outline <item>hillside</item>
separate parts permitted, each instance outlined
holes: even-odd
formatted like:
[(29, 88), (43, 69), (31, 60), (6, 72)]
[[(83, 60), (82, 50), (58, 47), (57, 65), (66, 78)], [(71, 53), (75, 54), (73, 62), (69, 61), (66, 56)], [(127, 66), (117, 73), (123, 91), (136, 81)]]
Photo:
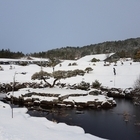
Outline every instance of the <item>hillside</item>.
[(80, 58), (87, 55), (99, 54), (115, 53), (120, 57), (131, 57), (133, 58), (137, 53), (140, 49), (140, 37), (136, 38), (132, 38), (124, 40), (114, 41), (107, 41), (102, 43), (94, 44), (89, 45), (81, 47), (75, 47), (69, 46), (55, 49), (44, 52), (42, 52), (31, 54), (31, 55), (36, 57), (40, 57), (55, 58), (53, 57), (60, 59), (68, 59), (70, 60)]

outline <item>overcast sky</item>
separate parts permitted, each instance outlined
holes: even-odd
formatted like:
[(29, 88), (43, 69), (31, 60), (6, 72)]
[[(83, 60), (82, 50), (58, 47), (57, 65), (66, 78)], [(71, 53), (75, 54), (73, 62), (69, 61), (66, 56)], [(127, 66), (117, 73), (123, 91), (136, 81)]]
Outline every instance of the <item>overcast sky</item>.
[(69, 46), (77, 47), (77, 46), (81, 47), (85, 45), (100, 43), (106, 41), (111, 41), (124, 40), (124, 39), (140, 37), (140, 0), (0, 0), (0, 49), (9, 49), (16, 52), (21, 51), (24, 53), (39, 52)]

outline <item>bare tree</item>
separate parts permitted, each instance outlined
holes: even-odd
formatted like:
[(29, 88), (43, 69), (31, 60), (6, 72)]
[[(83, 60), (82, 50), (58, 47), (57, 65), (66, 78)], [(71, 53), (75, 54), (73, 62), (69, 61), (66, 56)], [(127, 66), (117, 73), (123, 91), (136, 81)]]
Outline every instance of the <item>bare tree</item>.
[(135, 81), (134, 84), (134, 89), (140, 89), (140, 74)]

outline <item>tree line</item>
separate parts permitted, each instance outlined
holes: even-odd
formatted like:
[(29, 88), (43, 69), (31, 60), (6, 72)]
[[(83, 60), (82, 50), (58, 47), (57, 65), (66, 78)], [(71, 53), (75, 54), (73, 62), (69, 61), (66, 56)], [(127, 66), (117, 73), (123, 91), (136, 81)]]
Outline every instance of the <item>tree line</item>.
[(79, 47), (73, 47), (69, 46), (60, 48), (54, 49), (44, 52), (34, 53), (30, 54), (31, 56), (38, 57), (50, 58), (54, 58), (54, 57), (58, 59), (67, 59), (72, 60), (77, 59), (83, 57), (87, 55), (99, 54), (103, 54), (115, 53), (121, 58), (128, 57), (135, 58), (135, 55), (138, 55), (138, 53), (140, 50), (140, 38), (130, 38), (130, 39), (119, 41), (109, 41), (101, 43), (88, 45), (87, 46)]
[(5, 49), (0, 50), (0, 58), (19, 58), (25, 56), (30, 56), (42, 58), (59, 59), (73, 60), (76, 59), (83, 57), (87, 55), (99, 54), (103, 54), (116, 53), (118, 57), (122, 58), (129, 57), (140, 60), (140, 37), (138, 38), (132, 38), (124, 40), (114, 41), (108, 41), (101, 43), (88, 45), (81, 47), (72, 47), (70, 46), (59, 48), (54, 49), (46, 51), (30, 53), (28, 54), (24, 54), (21, 52), (12, 52), (8, 49), (3, 50)]
[(21, 52), (11, 52), (10, 49), (1, 49), (0, 52), (0, 58), (10, 58), (14, 59), (23, 57), (25, 55)]

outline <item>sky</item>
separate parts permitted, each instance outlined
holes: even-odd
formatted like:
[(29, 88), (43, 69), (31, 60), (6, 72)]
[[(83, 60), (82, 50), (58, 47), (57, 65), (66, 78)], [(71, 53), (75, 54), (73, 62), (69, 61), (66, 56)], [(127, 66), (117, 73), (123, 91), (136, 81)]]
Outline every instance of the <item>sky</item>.
[(81, 47), (85, 45), (95, 44), (107, 41), (111, 41), (124, 40), (129, 38), (133, 38), (140, 37), (140, 12), (139, 8), (140, 2), (139, 0), (119, 0), (115, 1), (109, 0), (105, 1), (89, 0), (11, 0), (0, 0), (0, 49), (9, 49), (16, 52), (19, 51), (25, 53), (29, 53), (47, 51), (53, 49), (69, 46), (76, 47)]

